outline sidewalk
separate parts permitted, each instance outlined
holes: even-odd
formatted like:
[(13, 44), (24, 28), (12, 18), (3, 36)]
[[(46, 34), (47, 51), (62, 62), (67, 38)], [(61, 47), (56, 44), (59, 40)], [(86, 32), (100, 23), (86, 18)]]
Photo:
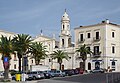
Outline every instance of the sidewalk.
[(0, 82), (1, 83), (37, 83), (37, 81), (28, 81), (22, 82), (24, 81), (20, 81), (18, 82), (13, 80), (10, 82)]
[(18, 82), (13, 80), (10, 82), (7, 83), (37, 83), (37, 79), (36, 81), (27, 81), (23, 82), (23, 81)]
[(5, 79), (4, 78), (0, 78), (0, 82), (1, 83), (37, 83), (38, 80), (32, 81), (28, 81), (22, 82), (24, 81), (18, 81), (12, 80), (9, 82), (1, 82), (1, 80)]

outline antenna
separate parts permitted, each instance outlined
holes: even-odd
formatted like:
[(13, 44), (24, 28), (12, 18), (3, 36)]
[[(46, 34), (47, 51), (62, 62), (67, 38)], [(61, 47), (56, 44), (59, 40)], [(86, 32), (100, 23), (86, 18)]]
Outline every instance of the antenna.
[(43, 32), (41, 28), (40, 33), (40, 35), (43, 35)]
[(66, 9), (65, 7), (65, 11), (66, 13)]

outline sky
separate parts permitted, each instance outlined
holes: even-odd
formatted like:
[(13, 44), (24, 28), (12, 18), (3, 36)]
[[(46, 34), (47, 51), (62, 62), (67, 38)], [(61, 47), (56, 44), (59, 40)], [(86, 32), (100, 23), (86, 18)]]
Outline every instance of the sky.
[(74, 28), (78, 27), (79, 26), (85, 26), (99, 23), (104, 20), (107, 19), (111, 20), (109, 21), (118, 24), (120, 24), (120, 0), (0, 0), (0, 30), (3, 30), (20, 34), (28, 34), (34, 37), (38, 35), (40, 35), (42, 29), (43, 35), (47, 36), (52, 37), (53, 34), (55, 34), (57, 39), (59, 38), (59, 36), (61, 28), (61, 18), (64, 13), (65, 9), (67, 10), (67, 14), (69, 15), (70, 19), (71, 31), (72, 35), (72, 39), (74, 42)]

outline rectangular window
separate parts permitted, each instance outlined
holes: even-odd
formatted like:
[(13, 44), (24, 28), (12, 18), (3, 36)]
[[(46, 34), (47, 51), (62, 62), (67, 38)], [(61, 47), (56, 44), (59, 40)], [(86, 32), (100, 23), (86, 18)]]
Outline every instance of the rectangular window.
[(94, 46), (94, 53), (95, 55), (99, 53), (99, 46)]
[(90, 38), (90, 33), (89, 34), (88, 32), (87, 37)]
[(114, 38), (114, 32), (112, 32), (112, 38)]
[(83, 34), (80, 34), (80, 41), (83, 41)]
[(33, 60), (30, 61), (33, 63)]
[(90, 47), (88, 47), (87, 48), (90, 52)]
[(115, 48), (116, 47), (112, 46), (112, 53), (115, 53)]
[(14, 57), (14, 61), (18, 60), (17, 59), (15, 54)]
[(16, 69), (16, 64), (14, 64), (14, 69)]
[(96, 32), (96, 39), (99, 39), (99, 32)]

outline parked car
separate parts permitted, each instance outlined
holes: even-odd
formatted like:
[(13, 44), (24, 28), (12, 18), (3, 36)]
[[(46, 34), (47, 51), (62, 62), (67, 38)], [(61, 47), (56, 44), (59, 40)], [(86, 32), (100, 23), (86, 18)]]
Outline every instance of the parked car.
[(28, 77), (28, 80), (32, 80), (33, 78), (33, 80), (45, 78), (44, 73), (41, 71), (31, 71), (33, 72), (29, 72), (27, 73)]
[(11, 75), (12, 76), (16, 74), (17, 73), (19, 72), (15, 70), (9, 70), (9, 71)]
[(11, 75), (12, 80), (16, 80), (16, 74), (20, 74), (21, 80), (23, 79), (23, 76), (25, 80), (28, 80), (28, 74), (26, 73), (21, 72), (17, 72)]
[(44, 72), (43, 72), (46, 80), (47, 79), (52, 78), (52, 75), (50, 73)]
[(68, 70), (63, 70), (64, 73), (65, 71), (65, 75), (68, 76), (74, 75), (74, 71), (70, 69), (66, 69)]
[(74, 73), (74, 75), (79, 74), (79, 71), (76, 69), (72, 69)]
[(80, 69), (79, 73), (82, 74), (84, 73), (84, 70), (82, 69)]
[(54, 72), (54, 76), (57, 77), (64, 77), (65, 75), (65, 73), (60, 70), (51, 70)]
[(45, 70), (47, 71), (43, 71), (51, 75), (51, 77), (55, 77), (54, 71), (49, 70)]
[(104, 73), (105, 72), (104, 69), (100, 68), (101, 69), (94, 69), (89, 72), (91, 73)]
[(4, 76), (4, 71), (0, 71), (0, 76)]

